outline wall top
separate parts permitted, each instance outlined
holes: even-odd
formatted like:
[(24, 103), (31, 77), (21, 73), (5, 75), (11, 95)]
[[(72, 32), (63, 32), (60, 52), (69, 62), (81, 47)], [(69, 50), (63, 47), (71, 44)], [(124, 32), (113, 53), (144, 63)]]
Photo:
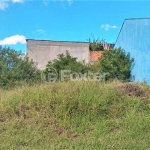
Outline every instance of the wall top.
[(64, 45), (69, 46), (71, 45), (72, 46), (89, 46), (89, 42), (82, 42), (68, 41), (59, 41), (45, 40), (38, 40), (30, 39), (26, 39), (27, 44), (34, 45), (51, 45), (56, 46), (54, 45), (59, 46), (66, 46)]

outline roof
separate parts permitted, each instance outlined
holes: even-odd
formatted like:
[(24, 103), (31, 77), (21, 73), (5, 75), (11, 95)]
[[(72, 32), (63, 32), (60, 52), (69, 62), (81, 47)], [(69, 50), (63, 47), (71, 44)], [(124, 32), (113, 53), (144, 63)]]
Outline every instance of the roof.
[(32, 39), (26, 39), (27, 43), (29, 41), (41, 41), (54, 42), (58, 42), (67, 43), (65, 42), (72, 43), (90, 43), (88, 42), (75, 41), (58, 41), (48, 40), (44, 40)]
[(115, 44), (115, 46), (118, 39), (124, 25), (125, 21), (130, 20), (136, 20), (145, 19), (149, 19), (150, 21), (150, 17), (146, 17), (148, 18), (126, 18), (123, 23), (121, 27), (120, 31), (116, 40)]

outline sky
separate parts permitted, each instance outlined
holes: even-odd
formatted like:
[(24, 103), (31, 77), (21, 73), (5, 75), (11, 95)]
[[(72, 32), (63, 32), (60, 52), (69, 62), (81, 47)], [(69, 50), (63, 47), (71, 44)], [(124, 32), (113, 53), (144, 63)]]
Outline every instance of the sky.
[(89, 38), (99, 39), (99, 40), (103, 39), (109, 43), (115, 43), (118, 35), (122, 26), (124, 19), (131, 18), (150, 18), (150, 1), (137, 1), (121, 0), (115, 1), (113, 0), (109, 1), (99, 0), (91, 1), (81, 0), (83, 1), (75, 0), (37, 0), (39, 1), (31, 0), (0, 0), (0, 45), (10, 47), (17, 50), (26, 51), (26, 39), (48, 40), (61, 41), (77, 41), (88, 42)]

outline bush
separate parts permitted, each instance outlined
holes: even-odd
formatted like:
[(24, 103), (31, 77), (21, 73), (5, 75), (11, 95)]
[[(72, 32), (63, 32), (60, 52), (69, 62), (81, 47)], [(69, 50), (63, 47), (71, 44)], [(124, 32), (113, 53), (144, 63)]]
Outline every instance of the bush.
[(79, 62), (78, 63), (77, 58), (71, 56), (68, 52), (67, 50), (65, 56), (64, 54), (60, 54), (56, 57), (58, 58), (52, 61), (49, 61), (47, 65), (46, 64), (46, 68), (45, 70), (46, 74), (48, 73), (49, 69), (49, 68), (53, 68), (57, 70), (58, 76), (58, 78), (60, 78), (61, 70), (71, 70), (70, 74), (71, 73), (75, 72), (79, 73), (83, 73), (82, 74), (87, 72), (90, 68), (90, 67), (83, 62)]
[(33, 61), (29, 60), (29, 58), (28, 57), (23, 55), (21, 51), (17, 51), (8, 47), (9, 48), (0, 46), (0, 87), (6, 87), (4, 88), (12, 87), (16, 85), (18, 85), (24, 83), (32, 83), (38, 80), (40, 76), (39, 72), (36, 67)]
[(131, 68), (134, 61), (134, 59), (132, 58), (130, 58), (130, 54), (128, 53), (127, 55), (125, 52), (122, 48), (116, 48), (118, 49), (109, 50), (111, 51), (106, 50), (104, 51), (102, 56), (99, 60), (99, 64), (100, 68), (103, 73), (107, 73), (107, 79), (112, 79), (116, 78), (120, 80), (124, 80), (129, 81), (131, 77)]

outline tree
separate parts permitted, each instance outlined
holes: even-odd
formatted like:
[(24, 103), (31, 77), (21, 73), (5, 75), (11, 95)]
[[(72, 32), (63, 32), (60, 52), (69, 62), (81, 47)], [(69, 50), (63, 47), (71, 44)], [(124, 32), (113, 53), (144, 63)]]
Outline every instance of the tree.
[(29, 58), (28, 57), (23, 55), (21, 51), (17, 51), (8, 47), (4, 47), (0, 46), (0, 86), (3, 87), (11, 87), (22, 83), (23, 82), (30, 83), (37, 80), (40, 76), (38, 72), (39, 72), (36, 67), (33, 61), (29, 60)]
[(49, 61), (47, 65), (46, 66), (45, 72), (47, 75), (49, 68), (53, 68), (56, 69), (57, 73), (58, 71), (58, 78), (60, 78), (61, 69), (62, 70), (71, 70), (71, 74), (72, 72), (83, 73), (84, 73), (88, 71), (89, 70), (89, 66), (85, 65), (84, 62), (79, 62), (78, 63), (77, 58), (71, 56), (68, 52), (67, 50), (66, 53), (67, 54), (60, 54), (56, 57), (58, 58), (52, 61)]
[(114, 78), (116, 78), (120, 80), (130, 80), (131, 76), (131, 68), (134, 61), (134, 59), (132, 58), (130, 58), (130, 54), (128, 53), (126, 54), (124, 50), (121, 48), (117, 48), (109, 51), (107, 50), (104, 51), (102, 56), (99, 60), (99, 62), (100, 68), (103, 73), (107, 73), (107, 79)]

